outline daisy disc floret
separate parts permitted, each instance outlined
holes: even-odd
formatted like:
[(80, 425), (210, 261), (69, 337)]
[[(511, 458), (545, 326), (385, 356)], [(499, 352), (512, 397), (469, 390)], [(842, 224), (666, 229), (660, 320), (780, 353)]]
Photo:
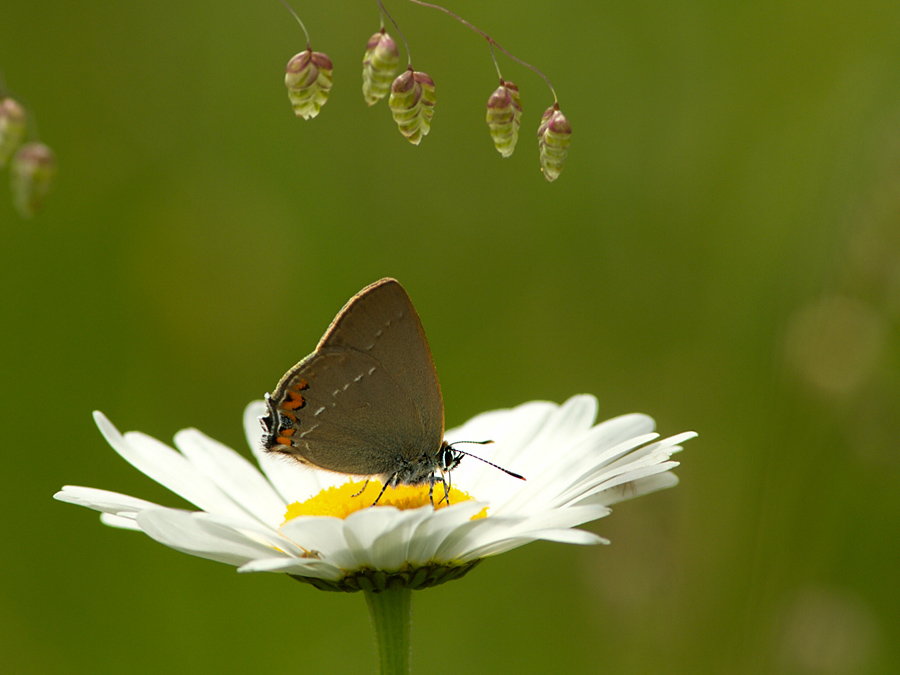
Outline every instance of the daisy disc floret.
[(261, 451), (258, 417), (266, 412), (263, 402), (251, 403), (243, 415), (246, 435), (260, 469), (230, 448), (191, 428), (175, 434), (175, 449), (139, 432), (120, 433), (102, 413), (94, 413), (98, 427), (113, 449), (139, 470), (198, 507), (197, 512), (171, 508), (118, 493), (86, 487), (65, 486), (55, 498), (97, 510), (107, 525), (140, 531), (175, 550), (237, 566), (239, 572), (281, 572), (325, 590), (354, 591), (428, 587), (462, 576), (481, 560), (539, 539), (576, 544), (607, 543), (595, 533), (573, 528), (609, 514), (609, 504), (676, 484), (671, 456), (693, 431), (659, 441), (651, 418), (635, 413), (594, 424), (598, 404), (592, 396), (576, 396), (561, 405), (536, 401), (510, 409), (484, 413), (446, 434), (447, 441), (493, 438), (487, 460), (519, 470), (528, 480), (517, 480), (470, 458), (453, 471), (449, 499), (431, 506), (427, 487), (388, 489), (375, 507), (370, 506), (381, 487), (374, 480), (360, 493), (364, 482), (311, 468)]

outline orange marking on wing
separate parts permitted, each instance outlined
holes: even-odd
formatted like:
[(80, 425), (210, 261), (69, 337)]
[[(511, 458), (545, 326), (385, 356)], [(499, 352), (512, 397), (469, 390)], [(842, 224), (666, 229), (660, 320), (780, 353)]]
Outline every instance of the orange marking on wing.
[(289, 410), (295, 410), (303, 406), (305, 403), (304, 397), (297, 393), (293, 391), (289, 390), (288, 393), (290, 399), (288, 402), (287, 400), (282, 403), (282, 408)]
[(297, 421), (297, 416), (294, 414), (290, 412), (285, 412), (284, 415), (290, 419), (295, 422)]
[(294, 384), (291, 388), (297, 391), (300, 391), (308, 388), (308, 382), (304, 379), (301, 378), (298, 382)]
[(279, 430), (281, 431), (282, 436), (291, 436), (294, 434), (295, 430), (294, 428), (287, 428)]

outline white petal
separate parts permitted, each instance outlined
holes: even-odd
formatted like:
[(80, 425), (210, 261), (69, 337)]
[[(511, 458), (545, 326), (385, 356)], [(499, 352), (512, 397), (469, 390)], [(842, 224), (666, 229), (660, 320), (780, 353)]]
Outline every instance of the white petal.
[(619, 456), (657, 437), (652, 431), (654, 426), (653, 420), (645, 415), (632, 414), (610, 419), (587, 430), (566, 446), (555, 446), (551, 452), (545, 453), (551, 457), (540, 475), (542, 479), (564, 477), (570, 480), (576, 476), (583, 475), (595, 467), (603, 466)]
[(280, 534), (306, 550), (319, 552), (329, 563), (344, 569), (352, 569), (356, 563), (356, 558), (351, 552), (345, 539), (343, 529), (346, 521), (335, 517), (309, 516), (300, 516), (289, 521), (280, 528)]
[(579, 477), (564, 489), (561, 481), (557, 489), (557, 493), (545, 506), (552, 508), (559, 508), (578, 501), (590, 495), (664, 471), (668, 471), (679, 464), (675, 462), (667, 461), (670, 453), (663, 453), (647, 456), (637, 453), (637, 458), (626, 463), (617, 462), (613, 465), (593, 470), (585, 476)]
[(237, 519), (232, 517), (203, 513), (197, 513), (196, 516), (202, 527), (213, 533), (226, 539), (234, 538), (233, 532), (237, 534), (240, 541), (248, 540), (292, 557), (304, 557), (310, 552), (308, 548), (299, 546), (276, 530), (252, 520), (242, 517)]
[(519, 531), (570, 528), (605, 517), (612, 511), (603, 505), (581, 505), (562, 509), (558, 509), (529, 516), (523, 523), (515, 528)]
[(599, 536), (594, 533), (585, 530), (569, 528), (564, 529), (544, 530), (535, 531), (529, 534), (535, 539), (539, 540), (578, 545), (586, 545), (609, 544), (609, 540)]
[(419, 524), (435, 515), (434, 509), (430, 505), (414, 509), (402, 510), (388, 506), (357, 511), (346, 518), (343, 531), (345, 539), (358, 567), (370, 567), (392, 571), (398, 570), (407, 558), (410, 541), (410, 534), (416, 530)]
[(670, 472), (661, 473), (636, 480), (614, 488), (608, 489), (577, 501), (579, 505), (590, 504), (598, 504), (607, 505), (612, 504), (676, 485), (679, 481), (678, 477)]
[[(644, 415), (634, 414), (617, 417), (592, 427), (593, 420), (596, 413), (596, 400), (590, 396), (576, 396), (558, 408), (551, 405), (548, 416), (540, 421), (543, 427), (540, 433), (520, 447), (514, 447), (508, 459), (500, 455), (491, 455), (489, 459), (526, 476), (526, 482), (515, 480), (489, 467), (481, 470), (481, 478), (470, 491), (476, 498), (490, 500), (495, 515), (524, 512), (533, 513), (547, 508), (560, 489), (560, 480), (566, 485), (589, 469), (606, 450), (654, 428), (654, 420)], [(463, 473), (457, 482), (468, 491), (469, 483)], [(523, 409), (530, 414), (530, 403), (515, 410)], [(472, 470), (477, 461), (467, 465), (467, 470)], [(546, 413), (548, 409), (543, 407), (540, 412)]]
[[(560, 406), (556, 406), (543, 421), (539, 432), (517, 451), (504, 441), (504, 454), (497, 454), (504, 461), (515, 459), (523, 463), (521, 472), (534, 473), (553, 463), (553, 452), (547, 449), (564, 447), (592, 427), (597, 413), (597, 400), (592, 396), (582, 395), (573, 397)], [(528, 414), (527, 407), (522, 414)]]
[[(608, 448), (597, 448), (598, 452), (593, 456), (586, 456), (586, 461), (578, 470), (571, 473), (567, 480), (560, 480), (557, 488), (558, 496), (557, 502), (567, 493), (577, 494), (585, 492), (599, 483), (621, 472), (615, 467), (624, 467), (629, 466), (636, 460), (647, 454), (647, 448), (652, 448), (653, 444), (643, 448), (639, 447), (657, 438), (657, 434), (645, 434), (634, 437)], [(569, 485), (564, 491), (562, 485)]]
[(100, 518), (101, 522), (108, 526), (120, 529), (124, 529), (136, 531), (141, 531), (135, 520), (136, 514), (131, 517), (127, 517), (105, 513), (101, 513)]
[(587, 499), (599, 493), (613, 491), (613, 495), (619, 496), (618, 500), (612, 497), (600, 500), (604, 503), (613, 503), (632, 497), (629, 493), (633, 484), (652, 476), (668, 471), (677, 466), (678, 462), (655, 463), (645, 466), (639, 466), (614, 476), (581, 495), (577, 499), (569, 500), (573, 503), (584, 503), (585, 500), (595, 503), (599, 500)]
[(464, 553), (487, 542), (511, 536), (515, 527), (523, 522), (526, 518), (509, 516), (502, 518), (491, 518), (477, 519), (461, 524), (444, 537), (433, 556), (435, 560), (442, 562), (463, 559)]
[[(461, 428), (445, 434), (447, 440), (453, 442), (461, 440), (480, 441), (491, 440), (495, 443), (484, 447), (484, 454), (476, 447), (477, 453), (500, 465), (514, 458), (518, 462), (510, 470), (523, 469), (518, 463), (523, 462), (526, 449), (550, 427), (559, 410), (559, 406), (550, 402), (534, 401), (510, 410), (479, 415)], [(456, 472), (461, 476), (465, 476), (468, 471), (481, 469), (476, 460), (473, 467), (465, 463)], [(471, 483), (467, 481), (467, 485), (471, 484), (476, 491), (479, 487), (477, 482)], [(482, 475), (482, 471), (477, 471), (478, 475)], [(484, 423), (490, 421), (490, 426)], [(489, 473), (488, 478), (494, 477)]]
[(254, 466), (232, 449), (193, 429), (179, 431), (175, 438), (175, 444), (199, 471), (210, 478), (226, 494), (249, 513), (262, 522), (276, 528), (283, 521), (286, 505), (270, 484)]
[(427, 518), (419, 523), (412, 533), (407, 552), (407, 556), (410, 563), (416, 565), (425, 565), (433, 562), (437, 550), (443, 543), (448, 536), (452, 536), (460, 527), (464, 527), (476, 515), (485, 508), (485, 504), (472, 501), (466, 501), (435, 511)]
[(64, 486), (61, 491), (55, 493), (54, 498), (60, 501), (79, 505), (109, 514), (117, 514), (121, 512), (129, 512), (134, 513), (147, 508), (155, 508), (159, 506), (144, 500), (114, 492), (92, 488), (77, 486)]
[(293, 558), (270, 558), (253, 560), (238, 568), (237, 572), (276, 572), (330, 580), (338, 580), (344, 575), (344, 571), (322, 560)]
[(94, 418), (101, 432), (113, 448), (127, 461), (140, 471), (182, 497), (206, 511), (237, 515), (243, 513), (242, 509), (216, 487), (214, 483), (194, 467), (184, 456), (157, 440), (135, 431), (123, 436), (101, 412), (94, 412)]
[(530, 479), (527, 486), (496, 506), (495, 514), (518, 513), (533, 513), (560, 505), (559, 493), (569, 491), (575, 494), (582, 493), (597, 483), (605, 473), (605, 465), (645, 443), (656, 438), (656, 434), (645, 434), (628, 438), (628, 433), (647, 426), (652, 420), (643, 416), (630, 415), (600, 424), (586, 432), (567, 448), (554, 449), (550, 454), (552, 460)]
[[(366, 548), (366, 557), (368, 564), (377, 569), (392, 571), (398, 571), (407, 560), (412, 534), (423, 521), (433, 515), (434, 511), (429, 505), (415, 509), (401, 511), (388, 507), (366, 510), (369, 512), (393, 510), (397, 511), (396, 518), (386, 519), (381, 524), (380, 533), (372, 527), (371, 532), (376, 536), (366, 537), (371, 539)], [(356, 519), (352, 516), (347, 518), (345, 529), (345, 537), (350, 543), (352, 535), (360, 543), (360, 531), (373, 525), (362, 518)], [(356, 558), (362, 557), (358, 553)]]
[(54, 498), (60, 501), (79, 505), (96, 510), (101, 511), (100, 521), (109, 526), (121, 529), (140, 530), (135, 521), (136, 514), (140, 511), (149, 508), (158, 508), (156, 504), (118, 493), (90, 488), (75, 486), (64, 486), (62, 490), (55, 494)]
[[(609, 504), (678, 483), (676, 477), (648, 482), (650, 477), (674, 468), (679, 463), (668, 460), (672, 453), (680, 451), (681, 447), (677, 444), (695, 436), (694, 432), (686, 432), (640, 448), (622, 456), (621, 450), (626, 444), (609, 451), (604, 458), (615, 460), (605, 465), (599, 465), (576, 480), (567, 489), (561, 490), (550, 505), (557, 507), (581, 501), (589, 497), (591, 502)], [(592, 496), (622, 486), (628, 489), (615, 490), (601, 499)]]
[(456, 535), (460, 534), (464, 536), (448, 537), (435, 556), (440, 560), (466, 559), (470, 551), (479, 549), (495, 542), (512, 538), (533, 536), (534, 532), (573, 527), (608, 515), (609, 509), (600, 505), (588, 505), (554, 510), (527, 517), (498, 517), (474, 520), (465, 527), (458, 528)]
[(203, 513), (196, 513), (166, 508), (143, 510), (137, 517), (137, 522), (141, 529), (158, 542), (185, 553), (238, 566), (260, 557), (278, 557), (278, 552), (233, 530), (212, 527), (202, 520)]
[[(528, 477), (533, 467), (526, 460), (526, 449), (542, 432), (559, 408), (555, 403), (534, 401), (510, 410), (495, 411), (478, 415), (460, 428), (446, 432), (445, 437), (450, 443), (463, 440), (476, 441), (493, 440), (492, 444), (480, 448), (476, 446), (461, 448), (493, 463)], [(463, 489), (477, 498), (483, 499), (489, 493), (493, 504), (502, 503), (510, 490), (516, 491), (521, 489), (521, 482), (484, 463), (467, 457), (453, 473), (452, 480)]]
[(670, 455), (682, 450), (680, 443), (696, 436), (695, 432), (686, 432), (667, 438), (651, 444), (617, 460), (609, 465), (612, 468), (626, 463), (630, 463), (638, 459), (649, 455), (660, 456), (664, 454), (666, 460)]
[(593, 533), (577, 529), (566, 529), (562, 530), (554, 530), (536, 531), (524, 536), (513, 537), (494, 541), (486, 545), (468, 552), (459, 558), (459, 562), (469, 562), (476, 559), (499, 554), (538, 540), (543, 540), (581, 545), (609, 544), (608, 540)]

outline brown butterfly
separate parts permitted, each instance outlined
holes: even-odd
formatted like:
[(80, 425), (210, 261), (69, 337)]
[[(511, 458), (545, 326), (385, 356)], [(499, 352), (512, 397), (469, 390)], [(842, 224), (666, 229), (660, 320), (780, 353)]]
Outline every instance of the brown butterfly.
[[(300, 462), (337, 473), (378, 478), (385, 484), (375, 504), (388, 486), (428, 484), (431, 498), (435, 482), (443, 483), (446, 499), (450, 485), (444, 476), (458, 466), (465, 453), (444, 440), (444, 412), (441, 391), (431, 352), (420, 320), (404, 288), (395, 280), (387, 277), (364, 288), (347, 303), (332, 322), (312, 354), (287, 371), (271, 395), (266, 394), (267, 413), (259, 419), (265, 431), (261, 442), (266, 451), (283, 454)], [(525, 478), (477, 457), (516, 478)]]

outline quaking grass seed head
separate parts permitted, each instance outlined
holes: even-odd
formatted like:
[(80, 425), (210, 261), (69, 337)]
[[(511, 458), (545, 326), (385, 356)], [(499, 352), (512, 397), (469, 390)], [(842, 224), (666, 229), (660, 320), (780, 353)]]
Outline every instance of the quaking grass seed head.
[(4, 168), (12, 155), (21, 143), (25, 135), (27, 118), (24, 108), (14, 99), (7, 97), (0, 97), (0, 168)]
[(543, 112), (542, 120), (537, 133), (539, 142), (541, 169), (547, 181), (552, 182), (558, 178), (562, 170), (567, 154), (572, 132), (571, 125), (556, 103)]
[(365, 101), (370, 107), (390, 93), (392, 81), (399, 63), (399, 52), (397, 44), (383, 28), (382, 30), (372, 35), (367, 43), (363, 61), (363, 83), (362, 88)]
[(327, 100), (333, 84), (333, 66), (331, 60), (325, 53), (315, 52), (308, 48), (290, 59), (286, 67), (285, 84), (288, 90), (289, 99), (296, 115), (308, 120), (317, 116)]
[(398, 126), (401, 133), (414, 145), (418, 145), (424, 136), (429, 133), (431, 121), (434, 112), (435, 96), (435, 86), (432, 78), (423, 72), (413, 71), (411, 67), (395, 79), (391, 87), (391, 92), (389, 102), (393, 117)]
[(512, 155), (518, 138), (518, 133), (521, 122), (522, 110), (518, 87), (514, 83), (501, 80), (501, 84), (491, 95), (488, 100), (486, 120), (496, 149), (505, 158)]
[(11, 160), (11, 185), (15, 207), (24, 218), (31, 218), (41, 210), (53, 185), (57, 170), (56, 156), (49, 147), (41, 143), (33, 142), (21, 146)]

